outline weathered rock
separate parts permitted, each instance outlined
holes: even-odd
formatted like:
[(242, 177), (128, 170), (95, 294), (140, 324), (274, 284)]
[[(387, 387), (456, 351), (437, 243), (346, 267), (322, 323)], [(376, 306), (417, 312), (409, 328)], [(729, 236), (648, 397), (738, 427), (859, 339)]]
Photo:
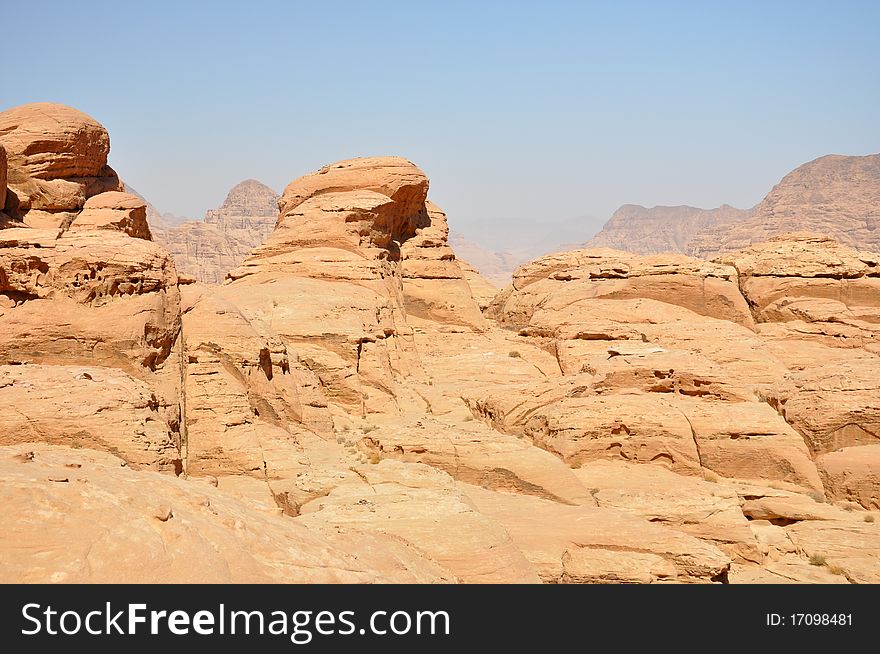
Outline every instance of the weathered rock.
[[(222, 295), (238, 306), (249, 320), (265, 322), (290, 347), (297, 350), (305, 366), (318, 376), (330, 400), (355, 413), (394, 411), (397, 379), (418, 369), (418, 359), (412, 343), (412, 329), (407, 321), (404, 279), (407, 261), (401, 262), (401, 244), (407, 248), (412, 274), (408, 281), (411, 298), (419, 297), (427, 315), (442, 321), (453, 318), (436, 288), (450, 286), (455, 289), (455, 305), (471, 312), (454, 321), (479, 326), (483, 320), (466, 284), (444, 250), (445, 231), (441, 214), (426, 207), (427, 178), (412, 164), (400, 158), (378, 158), (340, 162), (291, 183), (279, 203), (282, 212), (275, 232), (238, 268), (230, 273), (231, 282), (220, 289)], [(438, 271), (448, 277), (444, 282), (429, 276)], [(292, 296), (308, 300), (294, 304), (284, 301)], [(410, 238), (417, 238), (412, 248), (405, 244)]]
[(595, 504), (586, 490), (564, 463), (549, 453), (530, 444), (522, 439), (494, 432), (478, 421), (457, 424), (438, 416), (421, 416), (415, 423), (384, 422), (380, 425), (371, 425), (367, 432), (343, 432), (342, 438), (356, 440), (358, 449), (366, 454), (369, 460), (393, 459), (407, 462), (422, 463), (444, 471), (457, 480), (490, 489), (531, 495), (569, 504)]
[(0, 339), (0, 357), (6, 361), (58, 362), (117, 367), (137, 376), (137, 369), (154, 370), (168, 358), (180, 330), (180, 306), (176, 272), (168, 254), (154, 243), (109, 230), (70, 230), (57, 239), (55, 231), (20, 228), (0, 230), (0, 323), (3, 327)]
[[(741, 289), (753, 310), (756, 320), (765, 323), (785, 323), (789, 331), (797, 330), (795, 336), (802, 340), (810, 337), (809, 330), (802, 327), (802, 323), (808, 323), (816, 339), (833, 346), (864, 347), (870, 343), (880, 344), (880, 255), (861, 252), (842, 245), (830, 238), (809, 234), (789, 234), (722, 257), (718, 260), (732, 265), (738, 270)], [(779, 331), (767, 331), (775, 335)]]
[(822, 492), (822, 483), (802, 437), (793, 429), (768, 405), (758, 402), (723, 402), (687, 401), (682, 408), (692, 429), (702, 466), (724, 476), (746, 479), (778, 480)]
[(710, 582), (724, 580), (730, 565), (730, 559), (714, 546), (687, 535), (621, 511), (589, 506), (568, 506), (534, 497), (498, 493), (471, 486), (461, 486), (480, 512), (502, 525), (545, 582), (594, 583)]
[(756, 539), (741, 509), (741, 501), (735, 489), (719, 483), (711, 483), (698, 477), (678, 475), (662, 466), (647, 466), (617, 461), (595, 461), (584, 464), (574, 472), (601, 507), (617, 509), (640, 516), (652, 522), (678, 530), (711, 543), (726, 553), (735, 561), (760, 563), (762, 559)]
[(877, 565), (877, 548), (880, 541), (880, 524), (861, 521), (811, 521), (799, 521), (785, 529), (799, 551), (806, 557), (820, 557), (826, 566), (840, 572), (852, 583), (880, 583), (880, 570)]
[(752, 318), (745, 301), (738, 290), (736, 272), (732, 267), (709, 263), (677, 255), (656, 255), (644, 257), (608, 249), (574, 251), (548, 255), (522, 266), (515, 272), (512, 287), (497, 297), (490, 310), (499, 320), (516, 325), (526, 325), (538, 307), (544, 308), (551, 299), (560, 308), (574, 303), (599, 298), (624, 300), (640, 298), (652, 299), (686, 308), (700, 315), (719, 318), (751, 326)]
[(174, 472), (181, 472), (180, 444), (159, 411), (159, 400), (147, 385), (115, 369), (95, 366), (42, 365), (0, 365), (0, 445), (28, 442), (53, 444), (104, 450), (115, 454), (134, 466)]
[(686, 417), (669, 402), (649, 395), (634, 394), (570, 398), (532, 412), (523, 426), (523, 433), (537, 445), (554, 453), (570, 464), (576, 466), (586, 461), (609, 458), (641, 462), (659, 462), (686, 473), (697, 474), (700, 467), (700, 458)]
[(428, 179), (414, 164), (400, 157), (371, 157), (341, 161), (324, 167), (316, 172), (296, 179), (286, 187), (278, 205), (282, 216), (291, 212), (308, 199), (329, 193), (336, 193), (356, 190), (373, 191), (391, 199), (393, 203), (381, 222), (375, 224), (378, 232), (396, 236), (413, 236), (416, 225), (415, 221), (423, 208), (428, 188)]
[(755, 208), (752, 217), (744, 221), (723, 224), (702, 230), (690, 241), (687, 254), (711, 258), (721, 253), (734, 251), (788, 232), (807, 231), (830, 235), (842, 243), (855, 248), (880, 251), (880, 215), (877, 208), (880, 204), (880, 154), (864, 156), (828, 155), (802, 165), (784, 177)]
[(432, 560), (454, 573), (461, 581), (473, 583), (536, 582), (538, 578), (532, 566), (512, 542), (506, 531), (476, 510), (468, 499), (461, 494), (450, 477), (427, 466), (382, 460), (378, 465), (360, 465), (356, 469), (359, 479), (338, 486), (326, 496), (318, 498), (302, 507), (303, 514), (296, 521), (316, 528), (323, 524), (343, 526), (393, 536), (422, 551)]
[(123, 190), (115, 172), (107, 164), (110, 142), (107, 131), (90, 116), (64, 105), (48, 103), (34, 103), (12, 108), (0, 113), (0, 144), (5, 148), (8, 161), (8, 187), (15, 198), (10, 213), (37, 227), (59, 227), (81, 210), (87, 198), (103, 192)]
[(183, 328), (186, 335), (184, 357), (184, 386), (186, 397), (187, 453), (187, 473), (196, 476), (246, 475), (264, 480), (272, 494), (284, 491), (273, 487), (273, 481), (293, 476), (301, 469), (306, 458), (296, 440), (296, 434), (306, 427), (325, 432), (330, 431), (331, 419), (317, 381), (298, 362), (296, 353), (290, 353), (277, 336), (259, 334), (237, 309), (206, 287), (192, 285), (185, 288)]
[(440, 208), (430, 202), (426, 202), (424, 214), (417, 227), (415, 236), (404, 241), (401, 247), (404, 304), (409, 318), (421, 318), (445, 324), (464, 325), (480, 331), (487, 327), (485, 320), (451, 248), (448, 243), (448, 228), (446, 216)]
[(871, 356), (853, 361), (839, 361), (791, 372), (767, 393), (768, 400), (803, 437), (814, 454), (828, 452), (846, 447), (877, 444), (880, 437), (880, 358)]
[(268, 514), (205, 483), (187, 482), (168, 475), (128, 469), (121, 460), (109, 454), (37, 444), (0, 447), (0, 500), (7, 511), (19, 517), (0, 533), (0, 581), (7, 583), (191, 583), (305, 583), (446, 582), (455, 580), (449, 572), (399, 542), (373, 534), (351, 531), (320, 534), (284, 516)]
[(817, 465), (829, 497), (838, 500), (847, 500), (855, 502), (868, 509), (880, 510), (880, 444), (859, 447), (850, 447), (825, 454), (817, 458)]
[(70, 230), (106, 229), (120, 231), (136, 238), (152, 240), (152, 236), (146, 218), (146, 205), (140, 198), (127, 193), (112, 191), (92, 196), (85, 203), (82, 211), (74, 219), (70, 226)]
[(5, 148), (0, 144), (0, 213), (3, 213), (5, 208), (7, 193), (7, 157)]

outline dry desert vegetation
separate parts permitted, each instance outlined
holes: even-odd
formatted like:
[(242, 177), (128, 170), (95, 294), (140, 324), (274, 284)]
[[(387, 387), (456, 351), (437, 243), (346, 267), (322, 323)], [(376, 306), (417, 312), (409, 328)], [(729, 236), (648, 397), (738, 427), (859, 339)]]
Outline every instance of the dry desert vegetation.
[(241, 183), (205, 221), (173, 222), (131, 191), (108, 165), (109, 135), (95, 119), (63, 105), (31, 104), (0, 112), (0, 498), (5, 518), (0, 538), (0, 582), (245, 582), (880, 583), (880, 320), (880, 157), (824, 157), (789, 174), (757, 208), (696, 213), (688, 207), (650, 212), (647, 231), (628, 218), (641, 209), (625, 206), (590, 247), (545, 256), (518, 267), (506, 288), (496, 288), (451, 250), (445, 212), (430, 201), (427, 175), (405, 158), (377, 157), (337, 162), (292, 181), (280, 197), (254, 179)]

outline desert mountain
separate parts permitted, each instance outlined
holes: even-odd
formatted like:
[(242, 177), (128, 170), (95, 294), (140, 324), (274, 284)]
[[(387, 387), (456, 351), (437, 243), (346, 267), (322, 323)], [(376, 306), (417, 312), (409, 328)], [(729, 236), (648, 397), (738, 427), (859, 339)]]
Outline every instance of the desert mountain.
[(622, 206), (616, 211), (598, 234), (586, 243), (586, 247), (607, 247), (626, 250), (641, 254), (657, 254), (666, 252), (685, 253), (689, 251), (692, 239), (704, 229), (716, 226), (729, 226), (748, 219), (752, 214), (752, 210), (742, 210), (726, 205), (713, 209), (703, 209), (687, 206), (658, 206), (650, 208), (630, 204)]
[(163, 245), (173, 256), (177, 269), (184, 275), (205, 283), (217, 284), (222, 282), (227, 272), (241, 263), (251, 250), (262, 243), (274, 229), (278, 213), (277, 203), (278, 194), (270, 188), (256, 180), (245, 180), (231, 189), (223, 204), (217, 209), (207, 211), (203, 221), (187, 221), (172, 225), (156, 212), (152, 213), (153, 219), (151, 224), (157, 242)]
[(785, 233), (800, 231), (808, 231), (830, 235), (840, 242), (852, 247), (880, 251), (880, 154), (865, 156), (828, 155), (802, 165), (784, 177), (757, 206), (751, 218), (734, 224), (721, 224), (703, 229), (689, 242), (688, 251), (691, 255), (709, 258), (745, 247)]
[[(6, 207), (14, 209), (0, 228), (0, 503), (25, 519), (11, 521), (0, 534), (0, 582), (235, 582), (880, 583), (880, 256), (813, 234), (784, 235), (708, 262), (678, 254), (641, 255), (601, 247), (546, 255), (519, 267), (510, 284), (480, 311), (475, 273), (465, 271), (448, 241), (447, 215), (429, 199), (429, 179), (414, 163), (397, 156), (340, 161), (291, 181), (279, 199), (277, 219), (266, 239), (229, 272), (224, 284), (181, 283), (170, 252), (152, 240), (144, 201), (113, 188), (64, 205), (64, 218), (46, 209), (55, 187), (82, 189), (90, 183), (62, 175), (104, 171), (106, 148), (97, 152), (72, 145), (82, 130), (90, 143), (110, 142), (93, 118), (53, 105), (56, 121), (40, 122), (45, 110), (14, 109), (14, 139), (0, 130), (0, 142), (9, 155)], [(208, 226), (244, 230), (264, 203), (233, 197)]]
[(587, 247), (611, 247), (643, 254), (674, 252), (710, 259), (722, 253), (734, 251), (788, 233), (805, 231), (832, 236), (841, 243), (854, 247), (876, 251), (880, 248), (880, 154), (865, 156), (828, 155), (802, 165), (784, 177), (757, 206), (747, 211), (724, 205), (716, 209), (706, 210), (686, 206), (645, 208), (637, 205), (624, 205), (617, 210), (597, 235), (587, 243)]

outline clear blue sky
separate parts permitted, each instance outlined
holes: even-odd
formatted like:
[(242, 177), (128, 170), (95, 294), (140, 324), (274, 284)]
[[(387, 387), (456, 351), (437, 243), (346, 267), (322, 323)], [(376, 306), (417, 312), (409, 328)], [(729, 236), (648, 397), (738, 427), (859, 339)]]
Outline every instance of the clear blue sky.
[(585, 241), (621, 203), (752, 206), (791, 168), (825, 153), (864, 154), (880, 151), (880, 1), (774, 2), (362, 2), (65, 2), (13, 3), (2, 9), (4, 61), (0, 109), (31, 101), (58, 101), (82, 109), (102, 122), (112, 134), (111, 163), (123, 178), (163, 210), (194, 217), (219, 204), (230, 187), (243, 178), (255, 177), (280, 190), (289, 180), (332, 161), (361, 155), (400, 154), (418, 163), (432, 178), (432, 197), (448, 211), (452, 227), (489, 246), (508, 247), (539, 241)]

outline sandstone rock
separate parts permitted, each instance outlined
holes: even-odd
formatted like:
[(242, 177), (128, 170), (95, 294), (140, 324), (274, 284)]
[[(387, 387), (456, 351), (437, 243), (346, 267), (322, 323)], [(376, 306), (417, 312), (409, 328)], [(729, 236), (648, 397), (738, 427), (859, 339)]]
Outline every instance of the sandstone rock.
[[(221, 294), (238, 306), (249, 320), (265, 323), (290, 347), (297, 349), (305, 366), (319, 377), (329, 400), (355, 413), (398, 411), (394, 397), (398, 379), (418, 369), (418, 358), (413, 346), (411, 326), (407, 322), (405, 280), (407, 262), (414, 266), (407, 281), (411, 299), (418, 297), (425, 314), (441, 321), (453, 319), (440, 289), (454, 289), (454, 305), (471, 313), (455, 318), (455, 322), (480, 326), (483, 319), (446, 248), (442, 215), (426, 206), (427, 178), (412, 164), (400, 158), (377, 158), (340, 162), (291, 183), (279, 203), (282, 212), (275, 231), (241, 266), (229, 274), (232, 282), (222, 287)], [(308, 302), (292, 304), (284, 300), (291, 297), (308, 298)], [(401, 244), (410, 258), (401, 261)], [(412, 248), (405, 243), (415, 237)]]
[(705, 582), (724, 580), (731, 561), (714, 546), (677, 531), (655, 524), (621, 511), (587, 506), (568, 506), (533, 497), (503, 494), (463, 485), (464, 490), (480, 512), (502, 525), (536, 568), (544, 582), (598, 583)]
[(174, 472), (181, 471), (180, 444), (159, 412), (159, 401), (147, 385), (117, 370), (93, 366), (40, 365), (0, 365), (0, 445), (29, 442), (82, 447), (112, 452), (134, 466)]
[(831, 498), (838, 500), (851, 500), (868, 509), (880, 510), (880, 444), (858, 447), (850, 447), (825, 454), (817, 458), (817, 464), (828, 494)]
[(0, 533), (0, 581), (7, 583), (206, 583), (449, 582), (455, 578), (447, 571), (398, 542), (368, 534), (346, 531), (321, 535), (281, 515), (268, 515), (206, 483), (188, 482), (167, 475), (129, 469), (110, 454), (36, 444), (0, 447), (0, 497), (5, 508), (19, 517)]
[[(880, 342), (880, 256), (854, 250), (826, 237), (809, 234), (789, 234), (722, 257), (718, 260), (732, 265), (738, 270), (741, 289), (759, 322), (821, 323), (815, 335), (829, 345), (862, 347), (871, 341)], [(808, 337), (806, 331), (795, 326), (801, 339)]]
[(111, 191), (93, 196), (86, 201), (82, 212), (76, 216), (70, 226), (70, 230), (89, 229), (108, 229), (125, 232), (130, 236), (148, 240), (153, 240), (146, 218), (146, 204), (136, 196), (126, 193)]
[(446, 216), (440, 208), (428, 201), (422, 218), (417, 224), (415, 236), (404, 241), (401, 246), (404, 303), (408, 318), (416, 317), (446, 324), (466, 325), (476, 330), (484, 330), (487, 326), (470, 288), (448, 242), (448, 229)]
[(836, 155), (828, 155), (802, 165), (784, 177), (756, 207), (750, 219), (732, 224), (724, 224), (702, 230), (691, 241), (688, 254), (709, 258), (759, 243), (788, 232), (807, 231), (830, 235), (842, 243), (856, 248), (880, 251), (880, 237), (877, 208), (880, 203), (880, 154), (853, 157)]
[[(513, 283), (480, 315), (492, 291), (450, 249), (446, 216), (427, 200), (427, 177), (404, 158), (342, 161), (290, 183), (276, 224), (273, 192), (255, 182), (244, 183), (187, 236), (206, 235), (194, 247), (251, 242), (274, 230), (216, 286), (181, 281), (167, 252), (137, 234), (149, 209), (142, 199), (113, 192), (95, 196), (78, 209), (28, 218), (26, 227), (0, 230), (0, 444), (14, 443), (9, 481), (27, 474), (33, 487), (13, 486), (11, 506), (54, 506), (65, 516), (29, 521), (15, 537), (33, 552), (37, 524), (54, 531), (42, 563), (18, 554), (1, 559), (0, 575), (11, 580), (118, 580), (552, 582), (863, 581), (876, 577), (869, 521), (852, 499), (873, 502), (870, 450), (875, 375), (873, 258), (812, 237), (760, 246), (730, 256), (731, 265), (673, 256), (642, 257), (611, 250), (588, 250), (548, 256), (520, 268)], [(197, 255), (197, 275), (215, 282), (244, 247)], [(811, 565), (810, 557), (828, 550), (830, 565)], [(824, 479), (837, 506), (821, 502)], [(112, 527), (122, 535), (114, 541), (101, 535)], [(198, 560), (184, 571), (178, 555)], [(163, 217), (156, 236), (174, 228)], [(132, 467), (165, 470), (164, 478)], [(15, 473), (15, 465), (48, 473)]]
[(682, 408), (693, 432), (702, 466), (727, 477), (750, 479), (778, 480), (822, 492), (823, 486), (809, 452), (800, 434), (793, 429), (767, 404), (756, 402), (727, 402), (687, 401)]
[(571, 398), (552, 404), (544, 409), (532, 411), (522, 430), (535, 444), (557, 454), (569, 464), (576, 466), (586, 461), (605, 458), (642, 462), (659, 462), (686, 473), (696, 474), (700, 467), (700, 458), (686, 417), (672, 405), (662, 399), (646, 395), (634, 394)]
[(470, 288), (473, 298), (478, 304), (481, 310), (485, 310), (490, 304), (499, 290), (489, 279), (485, 277), (470, 264), (467, 262), (459, 259), (458, 262), (464, 278)]
[(63, 105), (48, 103), (34, 103), (12, 108), (0, 113), (0, 144), (5, 148), (8, 161), (8, 187), (15, 196), (11, 213), (38, 227), (61, 226), (81, 210), (87, 198), (103, 192), (121, 190), (121, 185), (116, 174), (107, 164), (110, 141), (106, 130), (95, 120), (83, 113)]
[(196, 476), (246, 475), (257, 478), (267, 483), (270, 494), (285, 493), (283, 489), (273, 487), (274, 481), (293, 476), (303, 468), (306, 458), (296, 440), (296, 434), (306, 427), (325, 432), (329, 430), (331, 419), (317, 382), (298, 362), (296, 353), (290, 353), (278, 337), (260, 335), (237, 309), (208, 288), (194, 285), (185, 289), (183, 328), (186, 338), (184, 356), (184, 386), (186, 398), (187, 452), (187, 473)]
[(726, 229), (751, 217), (753, 210), (742, 210), (726, 205), (710, 210), (686, 206), (657, 206), (649, 208), (637, 205), (626, 204), (617, 209), (598, 234), (583, 247), (594, 248), (607, 247), (642, 254), (676, 253), (687, 254), (693, 237), (703, 230), (722, 225)]
[(852, 583), (880, 583), (880, 573), (876, 561), (877, 546), (880, 541), (880, 527), (877, 523), (832, 521), (801, 521), (787, 527), (786, 531), (800, 552), (806, 557), (820, 557), (828, 567), (839, 571)]
[(849, 582), (845, 576), (833, 573), (826, 566), (814, 566), (794, 555), (769, 563), (761, 567), (732, 564), (729, 576), (729, 583), (734, 584), (845, 584)]
[(877, 444), (880, 433), (880, 360), (876, 356), (852, 361), (839, 361), (791, 372), (767, 393), (768, 400), (803, 437), (814, 454), (828, 452), (846, 447)]
[(785, 525), (806, 520), (827, 520), (842, 519), (847, 517), (843, 510), (817, 501), (811, 497), (797, 494), (784, 493), (779, 495), (757, 497), (745, 500), (742, 505), (742, 513), (751, 520), (765, 520), (775, 524)]
[(575, 470), (575, 474), (590, 491), (601, 507), (616, 509), (637, 515), (649, 521), (678, 530), (711, 543), (726, 553), (735, 561), (760, 563), (762, 559), (758, 541), (750, 528), (753, 524), (746, 520), (741, 509), (741, 501), (735, 489), (719, 483), (711, 483), (697, 477), (679, 475), (661, 466), (647, 466), (617, 461), (592, 461)]
[(282, 216), (289, 213), (308, 199), (324, 194), (360, 190), (377, 192), (393, 201), (393, 209), (378, 227), (383, 231), (396, 235), (401, 234), (413, 235), (414, 220), (422, 210), (428, 189), (428, 179), (414, 164), (400, 157), (370, 157), (342, 161), (326, 166), (316, 172), (296, 179), (287, 186), (278, 204)]
[(5, 208), (7, 193), (7, 157), (5, 148), (0, 144), (0, 213), (3, 213)]
[(512, 288), (499, 295), (489, 310), (500, 320), (518, 325), (526, 325), (539, 306), (543, 307), (552, 297), (558, 306), (591, 299), (653, 299), (686, 308), (698, 314), (732, 321), (751, 327), (752, 319), (745, 301), (738, 290), (736, 272), (732, 267), (707, 263), (678, 255), (658, 255), (643, 257), (609, 249), (575, 251), (548, 255), (519, 268), (514, 275)]
[(296, 522), (314, 527), (324, 524), (352, 527), (396, 537), (417, 548), (463, 581), (473, 583), (495, 583), (508, 582), (529, 583), (539, 581), (534, 569), (513, 543), (505, 530), (479, 513), (458, 490), (450, 477), (423, 465), (399, 463), (385, 460), (376, 465), (362, 465), (355, 468), (360, 480), (338, 486), (326, 496), (314, 500), (302, 507), (303, 514)]
[(168, 358), (180, 329), (180, 311), (176, 272), (168, 254), (154, 243), (109, 230), (70, 230), (57, 239), (55, 231), (20, 228), (0, 230), (0, 298), (5, 300), (0, 316), (3, 331), (0, 340), (0, 357), (12, 361), (57, 362), (107, 365), (120, 368), (136, 376), (139, 369), (154, 370)]
[(439, 416), (422, 416), (415, 422), (384, 421), (366, 432), (354, 430), (343, 433), (343, 438), (356, 439), (358, 448), (372, 460), (390, 459), (425, 464), (444, 471), (457, 480), (490, 489), (531, 495), (569, 504), (595, 504), (592, 499), (567, 466), (557, 458), (521, 439), (494, 432), (478, 421), (456, 424)]

